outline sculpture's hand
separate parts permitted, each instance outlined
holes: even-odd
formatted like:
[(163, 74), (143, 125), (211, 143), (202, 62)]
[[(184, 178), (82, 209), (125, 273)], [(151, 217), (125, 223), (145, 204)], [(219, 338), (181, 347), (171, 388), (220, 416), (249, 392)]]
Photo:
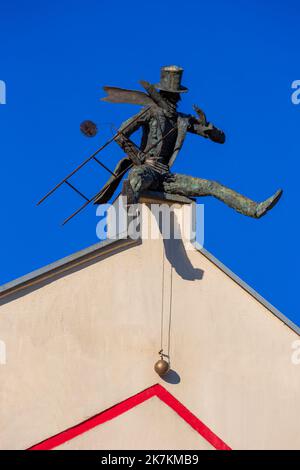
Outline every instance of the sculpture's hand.
[(140, 162), (140, 164), (143, 164), (144, 163), (146, 158), (146, 154), (142, 151), (139, 151), (137, 155), (138, 158)]
[(195, 133), (211, 140), (217, 143), (221, 143), (221, 144), (225, 142), (225, 136), (224, 132), (214, 126), (212, 123), (208, 122), (205, 114), (197, 105), (193, 105), (193, 109), (194, 109), (198, 116), (197, 117), (191, 116), (190, 127), (187, 129), (191, 132)]
[(206, 117), (206, 116), (203, 110), (201, 110), (198, 106), (194, 104), (193, 107), (194, 111), (196, 112), (198, 116), (197, 121), (200, 125), (207, 126), (208, 124)]

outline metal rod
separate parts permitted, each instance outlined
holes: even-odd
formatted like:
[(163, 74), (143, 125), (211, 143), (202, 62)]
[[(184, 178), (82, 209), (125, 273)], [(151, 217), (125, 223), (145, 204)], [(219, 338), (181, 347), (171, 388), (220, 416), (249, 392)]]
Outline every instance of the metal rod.
[(87, 201), (90, 200), (74, 186), (68, 181), (65, 181), (65, 185), (66, 184), (76, 192), (83, 198)]
[(147, 107), (142, 113), (138, 114), (134, 120), (133, 120), (126, 126), (121, 130), (123, 131), (119, 131), (103, 145), (89, 157), (84, 161), (66, 177), (47, 193), (37, 204), (38, 205), (40, 204), (47, 198), (64, 183), (68, 179), (72, 176), (78, 171), (92, 159), (101, 151), (111, 143), (117, 137), (142, 116), (148, 111)]
[(65, 218), (64, 222), (61, 224), (64, 225), (76, 215), (84, 209), (92, 200), (93, 199), (89, 200), (80, 207), (79, 209), (66, 219)]
[(147, 148), (145, 153), (148, 153), (149, 152), (163, 140), (176, 130), (175, 126), (174, 128), (173, 126), (169, 131), (156, 142), (151, 146), (150, 147), (148, 150)]

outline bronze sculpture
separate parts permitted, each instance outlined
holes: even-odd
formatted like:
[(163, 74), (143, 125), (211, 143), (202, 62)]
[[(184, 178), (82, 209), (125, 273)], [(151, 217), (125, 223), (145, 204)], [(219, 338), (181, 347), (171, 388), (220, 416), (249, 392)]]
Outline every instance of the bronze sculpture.
[[(213, 196), (222, 201), (230, 207), (245, 215), (256, 218), (260, 218), (270, 210), (279, 200), (282, 194), (282, 190), (278, 190), (274, 195), (262, 202), (258, 203), (217, 182), (180, 174), (172, 174), (170, 170), (183, 144), (187, 131), (221, 144), (225, 143), (225, 133), (207, 121), (205, 114), (198, 107), (194, 107), (198, 117), (177, 112), (177, 105), (181, 94), (188, 91), (181, 84), (183, 69), (177, 66), (167, 66), (161, 68), (161, 78), (158, 84), (152, 85), (147, 82), (140, 82), (145, 89), (147, 93), (111, 87), (103, 87), (109, 95), (102, 100), (118, 103), (122, 102), (140, 104), (145, 107), (135, 116), (123, 123), (115, 140), (127, 155), (118, 164), (111, 177), (94, 200), (94, 204), (102, 204), (107, 202), (113, 194), (126, 171), (131, 168), (128, 177), (123, 186), (123, 192), (127, 197), (128, 204), (137, 203), (141, 192), (147, 189), (191, 197), (206, 196)], [(140, 149), (130, 140), (130, 136), (141, 127), (143, 132)]]
[[(115, 103), (129, 103), (142, 105), (143, 109), (135, 116), (127, 120), (121, 127), (118, 132), (87, 158), (49, 191), (38, 203), (40, 204), (62, 186), (66, 185), (86, 201), (62, 223), (65, 224), (74, 217), (91, 203), (103, 204), (108, 202), (117, 188), (123, 176), (129, 171), (128, 179), (124, 181), (123, 192), (127, 197), (127, 204), (131, 205), (137, 203), (141, 192), (146, 189), (172, 194), (183, 195), (188, 197), (211, 196), (215, 197), (242, 214), (255, 218), (259, 218), (266, 214), (279, 200), (282, 194), (281, 189), (264, 201), (258, 203), (217, 182), (180, 174), (172, 174), (170, 170), (184, 142), (187, 132), (193, 133), (221, 144), (225, 143), (225, 134), (207, 120), (203, 111), (194, 105), (197, 116), (184, 114), (177, 111), (177, 106), (181, 94), (188, 91), (181, 84), (183, 69), (177, 66), (167, 66), (161, 68), (161, 78), (159, 84), (153, 85), (144, 81), (140, 82), (145, 92), (105, 86), (104, 89), (109, 95), (102, 100)], [(90, 162), (95, 162), (112, 175), (101, 191), (89, 198), (71, 183), (70, 179)], [(98, 159), (98, 154), (115, 140), (127, 156), (118, 162), (114, 172)], [(92, 121), (86, 120), (80, 126), (81, 132), (88, 137), (94, 137), (97, 133), (97, 126)], [(143, 131), (140, 148), (130, 140), (130, 136), (141, 127)]]

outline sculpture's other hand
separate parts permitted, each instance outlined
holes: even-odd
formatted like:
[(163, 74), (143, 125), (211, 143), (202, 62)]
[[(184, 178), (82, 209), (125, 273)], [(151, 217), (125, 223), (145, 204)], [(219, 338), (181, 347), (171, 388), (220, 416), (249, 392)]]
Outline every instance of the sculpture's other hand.
[(190, 121), (188, 131), (199, 135), (209, 139), (217, 143), (223, 144), (225, 141), (225, 133), (219, 129), (215, 127), (212, 123), (208, 122), (205, 114), (202, 109), (195, 105), (193, 105), (193, 109), (197, 112), (197, 117), (193, 116), (190, 116)]
[(137, 157), (140, 162), (140, 164), (143, 164), (144, 163), (146, 158), (146, 154), (142, 151), (138, 151)]
[(203, 110), (198, 107), (198, 106), (194, 104), (193, 107), (194, 111), (196, 112), (198, 116), (197, 121), (200, 125), (207, 126), (208, 124), (206, 117), (206, 116)]

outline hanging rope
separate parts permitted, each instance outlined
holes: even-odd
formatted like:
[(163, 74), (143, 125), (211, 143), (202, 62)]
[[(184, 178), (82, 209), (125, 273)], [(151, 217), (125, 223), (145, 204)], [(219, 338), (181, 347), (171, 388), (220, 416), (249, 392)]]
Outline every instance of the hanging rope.
[(170, 281), (170, 294), (169, 313), (169, 319), (168, 338), (168, 357), (170, 357), (170, 351), (171, 335), (171, 331), (172, 313), (172, 303), (173, 285), (173, 266), (171, 266)]
[(162, 284), (161, 303), (161, 337), (160, 350), (159, 354), (161, 354), (163, 351), (163, 334), (164, 314), (164, 269), (165, 263), (164, 244), (162, 247)]
[(172, 306), (173, 282), (173, 268), (171, 265), (170, 282), (170, 287), (169, 310), (168, 332), (167, 343), (167, 354), (164, 353), (163, 343), (164, 333), (164, 306), (165, 294), (164, 296), (165, 288), (165, 255), (164, 244), (162, 252), (163, 253), (162, 260), (162, 280), (161, 303), (161, 334), (160, 349), (159, 354), (161, 358), (166, 357), (170, 361), (170, 354), (171, 332), (171, 328)]

